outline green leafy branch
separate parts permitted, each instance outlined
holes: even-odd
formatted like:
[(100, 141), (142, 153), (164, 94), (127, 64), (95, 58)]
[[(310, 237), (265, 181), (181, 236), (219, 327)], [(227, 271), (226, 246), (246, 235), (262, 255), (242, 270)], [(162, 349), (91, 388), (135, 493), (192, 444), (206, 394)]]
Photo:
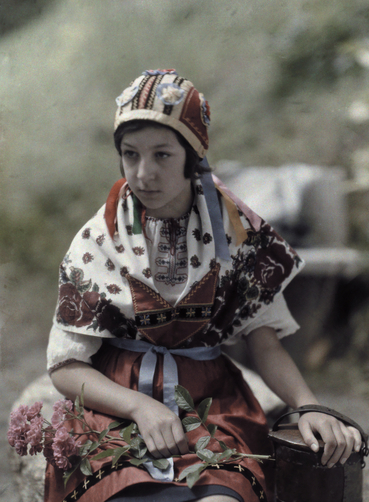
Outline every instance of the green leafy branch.
[[(74, 472), (78, 469), (86, 476), (92, 475), (91, 462), (111, 457), (113, 468), (122, 457), (128, 457), (130, 463), (137, 467), (149, 461), (160, 470), (166, 470), (169, 465), (168, 459), (156, 459), (150, 454), (144, 441), (140, 434), (136, 423), (127, 421), (114, 421), (109, 424), (108, 428), (100, 432), (92, 429), (84, 419), (84, 409), (83, 386), (82, 388), (81, 397), (77, 396), (74, 405), (74, 412), (66, 409), (66, 420), (77, 419), (82, 425), (83, 433), (77, 433), (72, 430), (70, 434), (74, 436), (93, 435), (97, 436), (96, 440), (87, 439), (79, 449), (79, 453), (72, 468), (64, 473), (63, 477), (65, 486)], [(180, 481), (185, 480), (190, 489), (197, 482), (202, 472), (209, 467), (236, 461), (246, 457), (254, 459), (260, 462), (272, 459), (267, 455), (257, 455), (240, 453), (229, 447), (221, 440), (216, 437), (217, 426), (207, 422), (209, 411), (212, 404), (212, 398), (206, 398), (201, 402), (196, 410), (191, 394), (183, 387), (178, 384), (175, 388), (175, 400), (178, 407), (192, 415), (185, 417), (182, 421), (185, 432), (188, 433), (202, 426), (208, 434), (197, 441), (194, 452), (201, 461), (184, 469), (175, 480)], [(212, 440), (220, 445), (222, 452), (214, 452), (207, 447)], [(119, 447), (105, 447), (115, 442), (120, 441), (126, 443)], [(126, 425), (118, 431), (119, 437), (111, 435), (110, 431), (122, 426)], [(106, 448), (98, 453), (93, 453), (101, 447)]]
[[(193, 400), (190, 394), (184, 387), (177, 385), (175, 389), (175, 400), (179, 408), (185, 411), (196, 414), (193, 416), (188, 416), (181, 420), (185, 431), (189, 432), (194, 430), (201, 426), (204, 427), (208, 435), (200, 438), (195, 445), (195, 453), (202, 463), (195, 464), (188, 467), (183, 470), (176, 480), (180, 481), (186, 478), (187, 485), (191, 488), (197, 481), (204, 470), (209, 467), (236, 461), (245, 458), (251, 458), (261, 462), (272, 458), (267, 455), (257, 455), (240, 453), (235, 449), (231, 449), (221, 440), (216, 437), (217, 425), (213, 424), (206, 424), (210, 408), (212, 404), (212, 398), (205, 398), (199, 405), (196, 412)], [(207, 448), (212, 439), (220, 445), (222, 452), (214, 452)]]

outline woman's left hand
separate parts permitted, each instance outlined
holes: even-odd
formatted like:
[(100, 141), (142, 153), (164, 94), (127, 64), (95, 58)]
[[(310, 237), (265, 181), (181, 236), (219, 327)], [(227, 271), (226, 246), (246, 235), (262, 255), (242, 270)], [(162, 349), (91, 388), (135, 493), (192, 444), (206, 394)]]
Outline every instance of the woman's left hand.
[(360, 432), (354, 427), (344, 425), (343, 423), (332, 416), (320, 413), (310, 412), (302, 415), (299, 420), (298, 425), (300, 431), (305, 442), (316, 453), (319, 449), (318, 441), (316, 437), (316, 433), (320, 435), (324, 443), (324, 450), (321, 461), (323, 465), (327, 465), (329, 468), (334, 466), (339, 461), (342, 465), (346, 462), (353, 450), (359, 452), (361, 448), (362, 441)]

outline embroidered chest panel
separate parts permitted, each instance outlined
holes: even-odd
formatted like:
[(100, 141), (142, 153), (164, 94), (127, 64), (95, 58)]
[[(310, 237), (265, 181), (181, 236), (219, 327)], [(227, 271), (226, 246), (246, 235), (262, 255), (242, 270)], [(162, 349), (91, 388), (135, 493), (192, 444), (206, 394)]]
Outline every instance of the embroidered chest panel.
[(156, 292), (136, 278), (128, 276), (135, 312), (135, 322), (140, 332), (152, 343), (170, 348), (176, 347), (202, 329), (209, 321), (211, 317), (220, 266), (216, 265), (197, 283), (179, 304), (174, 307), (167, 302)]
[[(173, 287), (177, 285), (185, 284), (188, 278), (188, 270), (187, 247), (186, 239), (188, 219), (183, 218), (175, 220), (166, 220), (159, 228), (158, 236), (160, 236), (157, 241), (153, 235), (154, 240), (151, 251), (155, 258), (152, 264), (153, 273), (155, 282), (159, 283), (158, 288), (161, 284)], [(148, 235), (150, 236), (150, 228), (148, 225)]]

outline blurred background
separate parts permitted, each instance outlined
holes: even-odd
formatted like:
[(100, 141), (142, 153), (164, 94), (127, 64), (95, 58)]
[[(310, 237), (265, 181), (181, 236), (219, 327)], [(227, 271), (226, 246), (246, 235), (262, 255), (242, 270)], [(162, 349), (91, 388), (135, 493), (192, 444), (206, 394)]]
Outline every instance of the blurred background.
[(369, 395), (369, 285), (367, 261), (369, 242), (369, 6), (367, 0), (233, 0), (89, 0), (5, 0), (0, 3), (0, 358), (2, 395), (1, 430), (6, 427), (10, 405), (28, 382), (45, 372), (45, 350), (57, 294), (58, 266), (76, 232), (104, 202), (110, 188), (119, 175), (119, 162), (112, 137), (115, 97), (146, 68), (176, 68), (179, 74), (192, 80), (210, 103), (211, 115), (209, 161), (218, 175), (267, 220), (278, 214), (273, 224), (297, 247), (308, 262), (304, 275), (285, 292), (292, 310), (303, 327), (299, 335), (287, 344), (313, 388), (328, 400), (341, 399), (336, 407), (352, 409), (348, 399), (355, 399), (357, 418), (365, 416)]

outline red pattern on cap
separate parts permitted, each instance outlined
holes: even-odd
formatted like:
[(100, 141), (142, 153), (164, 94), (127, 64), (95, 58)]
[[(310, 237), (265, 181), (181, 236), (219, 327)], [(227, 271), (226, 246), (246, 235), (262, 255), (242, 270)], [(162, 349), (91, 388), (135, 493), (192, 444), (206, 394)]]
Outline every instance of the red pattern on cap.
[(196, 135), (205, 149), (207, 150), (209, 145), (207, 130), (206, 126), (202, 123), (201, 114), (200, 98), (199, 93), (194, 87), (189, 91), (182, 109), (181, 115), (179, 119), (182, 123), (192, 131), (192, 133)]

